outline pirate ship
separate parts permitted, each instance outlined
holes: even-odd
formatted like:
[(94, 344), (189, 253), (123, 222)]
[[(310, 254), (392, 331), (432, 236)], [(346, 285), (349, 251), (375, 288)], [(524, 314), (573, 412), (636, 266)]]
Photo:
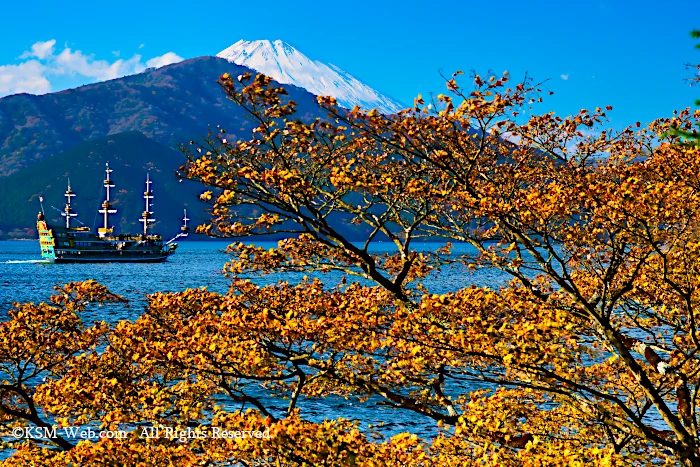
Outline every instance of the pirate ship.
[(144, 193), (145, 207), (140, 219), (143, 226), (143, 232), (136, 236), (121, 234), (116, 236), (109, 222), (109, 215), (117, 212), (110, 199), (110, 190), (116, 186), (110, 176), (112, 171), (106, 163), (104, 186), (106, 190), (106, 197), (98, 212), (103, 215), (103, 226), (97, 229), (97, 234), (93, 233), (90, 228), (83, 226), (71, 227), (71, 219), (77, 216), (71, 205), (71, 198), (77, 195), (72, 191), (69, 180), (67, 191), (65, 192), (66, 202), (61, 214), (65, 219), (65, 226), (49, 225), (45, 217), (42, 197), (42, 208), (37, 220), (42, 256), (45, 260), (55, 263), (78, 263), (133, 262), (146, 263), (163, 262), (177, 250), (175, 239), (188, 236), (187, 215), (185, 210), (181, 232), (165, 243), (160, 235), (149, 233), (149, 227), (155, 220), (150, 209), (153, 196), (151, 189), (152, 182), (147, 173), (146, 188)]

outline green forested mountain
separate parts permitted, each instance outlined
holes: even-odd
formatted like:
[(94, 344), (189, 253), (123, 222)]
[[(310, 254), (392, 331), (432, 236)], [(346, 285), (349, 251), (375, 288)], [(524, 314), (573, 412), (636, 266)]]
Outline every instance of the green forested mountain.
[(105, 195), (103, 184), (105, 163), (109, 163), (116, 186), (113, 192), (114, 203), (118, 213), (110, 218), (118, 231), (136, 233), (142, 226), (137, 222), (144, 207), (143, 197), (144, 183), (147, 170), (153, 183), (152, 188), (155, 196), (153, 207), (157, 221), (153, 230), (166, 237), (177, 232), (181, 224), (183, 208), (187, 207), (189, 216), (195, 220), (202, 217), (203, 206), (196, 196), (201, 187), (189, 181), (179, 182), (174, 172), (186, 160), (183, 154), (156, 142), (137, 132), (126, 132), (91, 140), (59, 154), (22, 169), (0, 180), (0, 237), (34, 237), (36, 215), (40, 208), (39, 197), (43, 195), (45, 212), (48, 220), (54, 222), (63, 222), (59, 212), (51, 207), (61, 208), (65, 200), (63, 196), (69, 179), (73, 190), (77, 195), (72, 201), (79, 220), (91, 228), (102, 220), (96, 213)]
[[(0, 239), (15, 238), (36, 238), (36, 216), (40, 208), (39, 197), (43, 197), (43, 203), (47, 220), (54, 223), (64, 223), (59, 211), (65, 201), (64, 195), (69, 178), (72, 190), (78, 195), (71, 202), (78, 215), (77, 219), (90, 228), (101, 226), (102, 218), (97, 211), (106, 194), (103, 186), (105, 163), (109, 163), (115, 186), (111, 195), (118, 213), (110, 217), (117, 233), (138, 233), (142, 227), (138, 221), (144, 207), (143, 193), (146, 173), (150, 174), (154, 194), (153, 209), (156, 222), (152, 230), (167, 238), (179, 231), (185, 207), (193, 227), (206, 219), (206, 206), (197, 196), (206, 189), (200, 184), (185, 180), (180, 182), (174, 172), (187, 160), (182, 153), (156, 142), (137, 132), (126, 132), (90, 140), (50, 158), (45, 159), (0, 179)], [(347, 217), (333, 216), (329, 219), (346, 231), (351, 238), (365, 227), (353, 225)], [(258, 208), (249, 206), (240, 211), (250, 213)], [(266, 239), (280, 238), (280, 234)]]

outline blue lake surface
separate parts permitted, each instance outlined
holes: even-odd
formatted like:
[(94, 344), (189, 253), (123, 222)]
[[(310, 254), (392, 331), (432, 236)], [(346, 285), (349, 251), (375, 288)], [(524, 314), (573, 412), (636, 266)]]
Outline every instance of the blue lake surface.
[[(55, 286), (73, 281), (94, 279), (131, 301), (132, 305), (128, 308), (108, 306), (98, 310), (96, 316), (83, 316), (86, 321), (101, 320), (115, 322), (121, 319), (134, 320), (142, 311), (146, 295), (158, 291), (176, 292), (189, 288), (205, 286), (210, 290), (224, 293), (228, 289), (229, 280), (219, 272), (229, 258), (224, 251), (229, 242), (209, 242), (185, 240), (180, 242), (178, 250), (167, 262), (156, 264), (51, 264), (41, 263), (39, 241), (0, 241), (0, 319), (4, 319), (13, 302), (45, 302)], [(412, 412), (397, 410), (380, 403), (376, 398), (361, 404), (356, 401), (332, 398), (307, 398), (299, 403), (303, 417), (316, 421), (341, 417), (359, 421), (362, 426), (384, 422), (383, 433), (389, 435), (408, 430), (420, 436), (431, 437), (438, 432), (434, 422)], [(473, 273), (460, 266), (435, 271), (424, 283), (432, 293), (442, 293), (459, 289), (472, 284), (496, 288), (504, 284), (508, 278), (503, 273), (490, 269), (479, 269)], [(251, 278), (261, 285), (285, 279), (294, 284), (301, 278), (301, 274), (278, 274), (271, 277)], [(332, 285), (340, 278), (340, 274), (330, 273), (318, 275), (326, 285)], [(376, 243), (373, 253), (391, 252), (392, 243)], [(472, 247), (465, 245), (454, 245), (453, 254), (474, 253)], [(431, 251), (441, 246), (433, 243), (414, 244), (417, 250)], [(477, 386), (448, 388), (451, 393), (463, 393), (478, 387)], [(275, 247), (277, 242), (254, 242), (267, 248)], [(282, 410), (288, 402), (280, 400), (277, 406)]]

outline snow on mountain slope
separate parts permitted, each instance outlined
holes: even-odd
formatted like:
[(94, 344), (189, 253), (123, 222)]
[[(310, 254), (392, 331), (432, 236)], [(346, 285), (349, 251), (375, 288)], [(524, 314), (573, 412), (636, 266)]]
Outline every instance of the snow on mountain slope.
[(268, 40), (249, 41), (241, 40), (216, 55), (238, 65), (250, 68), (271, 77), (281, 84), (291, 84), (305, 89), (315, 95), (328, 95), (336, 98), (339, 105), (348, 108), (358, 105), (365, 109), (375, 108), (384, 113), (394, 113), (402, 108), (401, 104), (381, 94), (332, 64), (330, 66), (310, 59), (288, 44), (279, 40), (273, 42)]

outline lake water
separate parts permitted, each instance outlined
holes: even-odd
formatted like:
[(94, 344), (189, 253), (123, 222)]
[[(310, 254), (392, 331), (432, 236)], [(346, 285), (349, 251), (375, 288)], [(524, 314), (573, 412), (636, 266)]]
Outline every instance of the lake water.
[[(176, 292), (189, 288), (207, 286), (209, 290), (223, 292), (228, 289), (229, 281), (219, 272), (228, 258), (224, 251), (229, 242), (207, 242), (187, 240), (180, 242), (178, 250), (167, 262), (156, 264), (42, 264), (38, 241), (0, 241), (0, 307), (2, 320), (13, 302), (46, 301), (54, 286), (68, 282), (94, 279), (106, 286), (113, 292), (123, 295), (132, 302), (132, 307), (105, 307), (100, 315), (92, 318), (112, 322), (122, 319), (134, 320), (143, 309), (139, 304), (144, 302), (146, 294), (158, 291)], [(420, 436), (431, 437), (437, 433), (434, 422), (412, 412), (396, 410), (379, 403), (379, 399), (372, 399), (362, 404), (338, 398), (307, 399), (299, 403), (303, 416), (315, 421), (341, 417), (359, 421), (362, 426), (384, 422), (384, 434), (409, 431)], [(436, 272), (423, 282), (432, 293), (443, 293), (471, 285), (498, 287), (506, 281), (504, 274), (490, 269), (480, 269), (473, 273), (459, 266)], [(300, 279), (300, 274), (274, 275), (276, 276), (253, 279), (260, 284), (287, 280), (294, 282)], [(474, 253), (469, 245), (455, 245), (454, 254)], [(341, 277), (336, 274), (320, 275), (324, 283), (331, 285)], [(379, 243), (373, 248), (376, 253), (390, 251), (391, 243)], [(439, 246), (433, 243), (415, 244), (418, 250), (433, 250)], [(477, 387), (472, 386), (467, 388), (450, 388), (452, 392), (464, 393)], [(256, 242), (267, 248), (275, 246), (276, 242)], [(286, 401), (279, 401), (280, 410), (286, 405)], [(86, 316), (86, 321), (93, 321)]]

